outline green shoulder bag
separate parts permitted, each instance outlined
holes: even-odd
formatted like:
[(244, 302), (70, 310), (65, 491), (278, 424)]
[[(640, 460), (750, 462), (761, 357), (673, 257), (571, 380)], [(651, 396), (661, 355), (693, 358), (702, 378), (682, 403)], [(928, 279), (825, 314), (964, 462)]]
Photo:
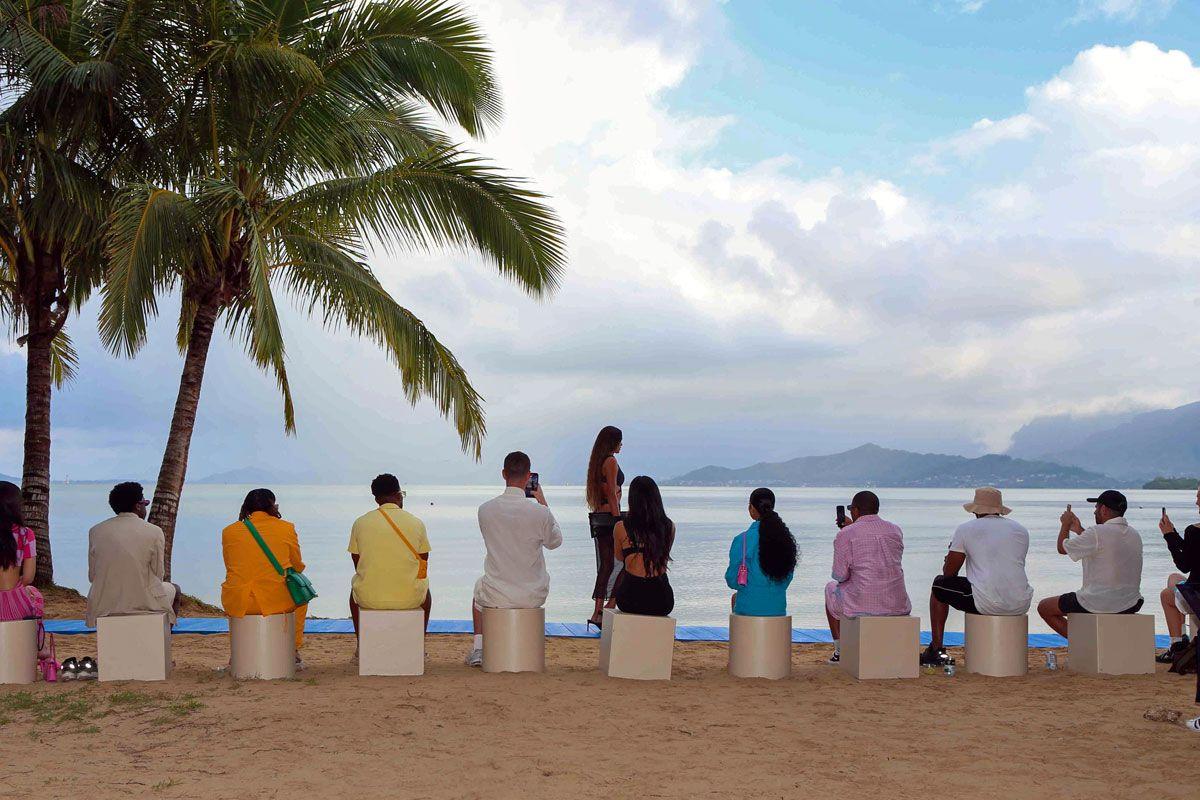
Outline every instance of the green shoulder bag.
[(290, 567), (285, 571), (252, 523), (247, 519), (242, 522), (249, 530), (264, 553), (278, 574), (284, 577), (285, 584), (293, 601), (299, 606), (306, 604), (318, 596), (312, 583), (306, 576)]

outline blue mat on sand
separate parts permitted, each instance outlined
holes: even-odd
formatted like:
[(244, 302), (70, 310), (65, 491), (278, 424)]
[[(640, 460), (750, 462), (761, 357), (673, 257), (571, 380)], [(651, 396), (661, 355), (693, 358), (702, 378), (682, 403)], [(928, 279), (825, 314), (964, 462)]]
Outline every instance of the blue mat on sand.
[[(226, 618), (180, 618), (174, 629), (175, 634), (220, 634), (229, 632)], [(728, 642), (728, 628), (718, 626), (691, 626), (679, 625), (676, 630), (676, 641)], [(353, 628), (350, 619), (323, 619), (309, 618), (304, 625), (307, 634), (353, 634)], [(549, 622), (545, 626), (546, 636), (553, 638), (600, 638), (596, 630), (588, 631), (585, 624)], [(83, 620), (49, 620), (44, 624), (48, 632), (65, 635), (93, 633), (95, 629), (87, 627)], [(469, 620), (430, 620), (429, 634), (468, 634), (473, 631)], [(825, 629), (792, 629), (792, 643), (833, 643), (829, 631)], [(1066, 640), (1055, 634), (1029, 634), (1028, 639), (1029, 648), (1059, 648), (1067, 646)], [(947, 632), (944, 637), (946, 646), (962, 646), (963, 633)], [(1169, 645), (1169, 637), (1159, 634), (1156, 638), (1156, 646), (1163, 649)], [(927, 644), (930, 639), (929, 631), (921, 632), (921, 644)]]

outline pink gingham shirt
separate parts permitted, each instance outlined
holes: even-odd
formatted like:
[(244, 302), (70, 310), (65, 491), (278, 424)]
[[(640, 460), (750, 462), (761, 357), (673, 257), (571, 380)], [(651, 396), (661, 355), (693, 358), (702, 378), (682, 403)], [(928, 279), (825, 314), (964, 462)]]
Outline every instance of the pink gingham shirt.
[(842, 601), (843, 617), (876, 616), (902, 616), (911, 613), (911, 604), (905, 586), (902, 564), (903, 536), (900, 527), (882, 519), (877, 515), (862, 515), (854, 522), (842, 528), (835, 537), (832, 576), (838, 584), (837, 589)]

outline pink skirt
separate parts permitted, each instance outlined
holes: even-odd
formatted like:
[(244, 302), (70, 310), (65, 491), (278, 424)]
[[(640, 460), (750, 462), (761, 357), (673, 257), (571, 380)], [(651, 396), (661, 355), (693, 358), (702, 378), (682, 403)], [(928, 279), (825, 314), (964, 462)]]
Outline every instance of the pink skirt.
[(42, 618), (44, 611), (44, 598), (35, 587), (18, 586), (6, 591), (0, 591), (0, 621), (14, 621), (32, 618)]

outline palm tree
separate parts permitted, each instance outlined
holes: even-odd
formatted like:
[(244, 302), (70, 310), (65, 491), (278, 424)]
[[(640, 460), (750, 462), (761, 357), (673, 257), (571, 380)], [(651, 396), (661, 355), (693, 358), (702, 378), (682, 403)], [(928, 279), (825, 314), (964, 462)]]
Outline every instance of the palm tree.
[(103, 275), (102, 227), (114, 177), (139, 158), (139, 127), (134, 118), (139, 82), (157, 83), (157, 74), (146, 72), (145, 54), (128, 43), (146, 37), (165, 17), (153, 2), (20, 1), (0, 3), (0, 148), (0, 311), (14, 338), (28, 351), (23, 476), (24, 516), (37, 535), (37, 583), (52, 583), (53, 571), (48, 519), (49, 506), (52, 390), (69, 378), (77, 360), (64, 327), (71, 311), (83, 303)]
[(197, 0), (182, 3), (174, 22), (190, 39), (162, 70), (180, 79), (150, 138), (172, 157), (170, 180), (131, 183), (115, 199), (106, 239), (109, 266), (100, 317), (101, 339), (115, 351), (132, 356), (144, 342), (158, 293), (178, 290), (183, 301), (177, 336), (185, 361), (150, 518), (166, 533), (168, 563), (209, 347), (218, 323), (241, 339), (252, 361), (275, 376), (282, 394), (285, 428), (291, 433), (295, 423), (276, 297), (279, 288), (290, 293), (307, 313), (377, 342), (398, 369), (410, 403), (429, 398), (455, 425), (464, 449), (478, 457), (485, 428), (481, 399), (452, 353), (412, 314), (388, 295), (366, 260), (370, 241), (419, 249), (452, 246), (474, 249), (535, 297), (553, 291), (564, 262), (563, 231), (541, 194), (454, 145), (437, 120), (479, 137), (499, 116), (499, 100), (484, 39), (474, 23), (459, 7), (435, 0)]

